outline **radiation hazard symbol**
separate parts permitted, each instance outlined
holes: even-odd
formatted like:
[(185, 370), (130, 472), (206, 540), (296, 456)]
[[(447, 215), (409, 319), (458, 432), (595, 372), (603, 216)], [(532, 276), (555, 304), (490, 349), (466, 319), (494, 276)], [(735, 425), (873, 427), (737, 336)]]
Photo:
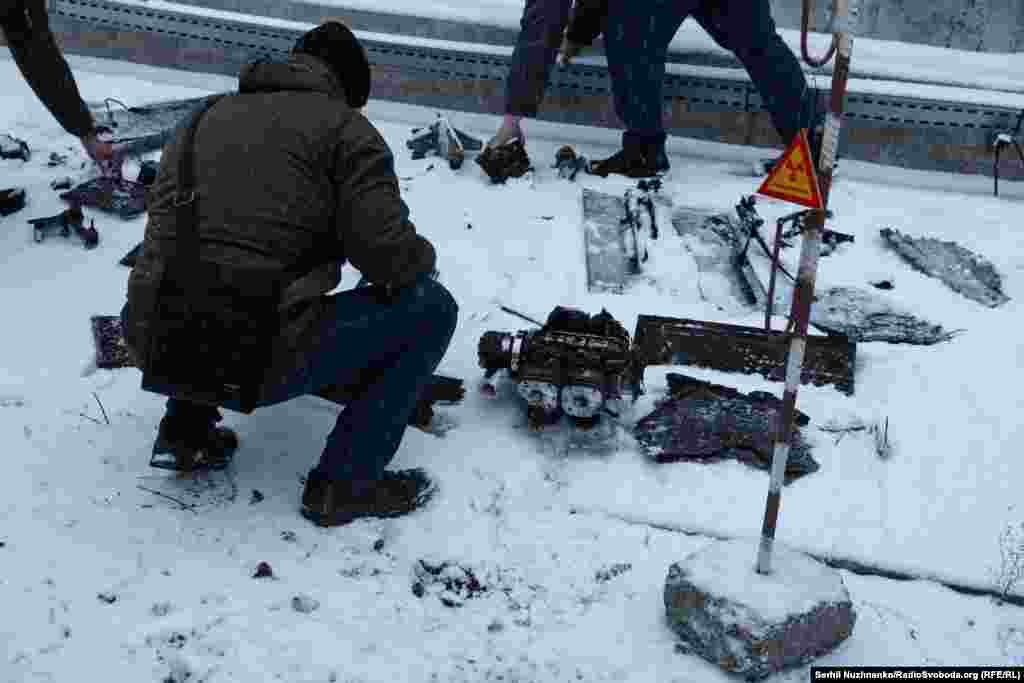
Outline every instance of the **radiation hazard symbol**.
[(824, 209), (818, 181), (811, 158), (806, 129), (801, 129), (787, 148), (780, 162), (776, 164), (756, 193), (815, 209)]

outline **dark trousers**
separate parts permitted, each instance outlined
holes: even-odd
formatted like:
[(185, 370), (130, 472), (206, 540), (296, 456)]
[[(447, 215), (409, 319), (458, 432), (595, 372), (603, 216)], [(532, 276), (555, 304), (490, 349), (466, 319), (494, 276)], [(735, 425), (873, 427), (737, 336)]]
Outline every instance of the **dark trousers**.
[(521, 23), (521, 29), (514, 49), (511, 68), (505, 84), (505, 113), (527, 117), (535, 117), (542, 99), (570, 12), (573, 0), (526, 0)]
[(797, 59), (780, 37), (770, 13), (769, 0), (609, 0), (605, 43), (616, 111), (625, 126), (623, 145), (664, 143), (662, 90), (669, 43), (685, 19), (691, 14), (719, 45), (733, 52), (745, 68), (762, 98), (783, 141), (788, 143), (800, 128), (812, 125), (814, 102)]
[[(331, 297), (335, 314), (319, 331), (318, 351), (306, 358), (302, 369), (269, 391), (261, 406), (270, 406), (332, 386), (345, 387), (351, 397), (329, 435), (319, 463), (310, 476), (327, 479), (362, 480), (377, 479), (396, 453), (418, 399), (447, 350), (456, 325), (458, 305), (444, 286), (426, 276), (385, 303), (377, 287), (350, 290)], [(167, 400), (167, 417), (200, 426), (212, 424), (219, 417), (215, 409), (176, 399)]]

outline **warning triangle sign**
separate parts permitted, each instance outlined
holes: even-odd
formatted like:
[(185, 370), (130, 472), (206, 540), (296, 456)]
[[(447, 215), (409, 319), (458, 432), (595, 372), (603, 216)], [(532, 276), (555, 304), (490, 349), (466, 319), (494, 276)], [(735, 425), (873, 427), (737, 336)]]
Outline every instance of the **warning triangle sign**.
[(824, 209), (818, 181), (811, 158), (806, 129), (801, 129), (786, 149), (782, 158), (775, 166), (757, 191), (757, 193), (815, 209)]

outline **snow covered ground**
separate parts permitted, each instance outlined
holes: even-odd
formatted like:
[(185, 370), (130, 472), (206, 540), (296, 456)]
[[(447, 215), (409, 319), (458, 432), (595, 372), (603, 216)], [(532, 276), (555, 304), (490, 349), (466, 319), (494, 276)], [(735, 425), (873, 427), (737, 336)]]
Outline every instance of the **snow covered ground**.
[[(30, 162), (0, 161), (0, 187), (26, 186), (28, 208), (0, 220), (0, 306), (7, 316), (0, 351), (0, 440), (7, 469), (0, 482), (0, 681), (264, 681), (413, 682), (726, 681), (714, 666), (674, 651), (661, 594), (668, 565), (715, 540), (655, 528), (680, 527), (721, 536), (752, 537), (760, 531), (768, 474), (733, 463), (652, 465), (641, 458), (622, 428), (601, 453), (578, 449), (561, 434), (529, 434), (522, 407), (509, 396), (489, 402), (470, 391), (463, 406), (443, 408), (459, 425), (442, 440), (410, 430), (393, 465), (427, 467), (442, 486), (431, 506), (405, 519), (361, 522), (336, 530), (315, 529), (298, 516), (299, 478), (316, 461), (336, 408), (312, 397), (227, 420), (243, 440), (234, 468), (227, 476), (181, 481), (153, 472), (146, 463), (163, 401), (140, 391), (137, 370), (83, 372), (91, 356), (88, 317), (120, 311), (128, 271), (116, 261), (142, 237), (144, 218), (125, 222), (92, 212), (102, 243), (92, 252), (57, 237), (35, 245), (25, 220), (64, 209), (48, 183), (85, 160), (4, 58), (0, 58), (0, 129), (26, 139), (36, 154)], [(792, 547), (968, 585), (990, 587), (1000, 563), (998, 537), (1006, 525), (1024, 522), (1020, 501), (1024, 352), (1017, 333), (1024, 290), (1024, 238), (1018, 228), (1024, 186), (1007, 182), (994, 200), (989, 179), (904, 171), (845, 160), (832, 194), (833, 226), (858, 240), (822, 260), (819, 287), (891, 278), (893, 299), (946, 327), (966, 329), (954, 342), (932, 348), (860, 344), (856, 395), (804, 386), (799, 405), (813, 420), (807, 432), (822, 468), (784, 491), (778, 539)], [(558, 146), (568, 142), (590, 157), (614, 152), (619, 132), (534, 122), (527, 129), (537, 177), (491, 187), (472, 162), (455, 172), (432, 160), (411, 161), (404, 146), (410, 127), (431, 120), (433, 111), (372, 101), (368, 111), (396, 152), (398, 172), (417, 227), (437, 245), (442, 279), (461, 303), (459, 328), (440, 371), (477, 382), (476, 344), (484, 330), (517, 330), (522, 322), (499, 311), (499, 302), (541, 319), (556, 305), (608, 310), (632, 330), (638, 313), (759, 324), (723, 297), (702, 300), (700, 280), (685, 243), (669, 234), (656, 243), (649, 271), (659, 276), (619, 296), (586, 293), (578, 185), (559, 180), (547, 166)], [(860, 616), (852, 638), (821, 663), (872, 665), (1024, 665), (1024, 610), (961, 594), (929, 581), (901, 582), (843, 573)], [(958, 241), (995, 261), (1011, 301), (995, 310), (985, 308), (910, 270), (882, 247), (876, 232), (882, 227)], [(759, 181), (734, 174), (765, 151), (672, 138), (670, 191), (676, 203), (727, 211)], [(74, 57), (71, 64), (87, 100), (115, 97), (130, 104), (209, 93), (233, 87), (233, 80)], [(418, 561), (455, 562), (472, 571), (486, 590), (458, 607), (445, 606), (434, 589), (413, 595)], [(880, 461), (867, 437), (851, 434), (839, 442), (816, 427), (854, 417), (869, 421), (889, 418), (895, 454)], [(746, 391), (782, 389), (757, 378), (687, 368), (670, 368)], [(641, 417), (664, 392), (666, 367), (649, 369), (648, 391), (627, 421)], [(494, 117), (453, 114), (456, 125), (485, 137), (498, 125)], [(758, 206), (769, 223), (794, 207), (762, 199)], [(587, 177), (580, 184), (619, 193), (626, 183)], [(71, 154), (72, 168), (46, 168), (50, 151)], [(275, 579), (251, 579), (259, 562), (270, 563)], [(348, 268), (343, 286), (353, 286), (358, 275)]]

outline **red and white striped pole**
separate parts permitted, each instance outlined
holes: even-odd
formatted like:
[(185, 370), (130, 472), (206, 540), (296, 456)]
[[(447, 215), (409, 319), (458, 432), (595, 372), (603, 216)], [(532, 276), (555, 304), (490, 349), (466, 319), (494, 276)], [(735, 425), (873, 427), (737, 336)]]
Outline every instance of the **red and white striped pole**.
[(781, 491), (795, 427), (796, 403), (804, 359), (811, 305), (813, 300), (820, 250), (821, 235), (824, 229), (835, 159), (845, 102), (853, 40), (852, 29), (857, 16), (857, 0), (834, 0), (834, 37), (837, 48), (832, 83), (830, 113), (826, 120), (818, 164), (822, 209), (812, 211), (804, 222), (802, 246), (790, 317), (795, 329), (791, 335), (785, 375), (785, 385), (782, 408), (778, 421), (769, 486), (756, 570), (761, 574), (771, 574), (771, 559), (781, 498)]

